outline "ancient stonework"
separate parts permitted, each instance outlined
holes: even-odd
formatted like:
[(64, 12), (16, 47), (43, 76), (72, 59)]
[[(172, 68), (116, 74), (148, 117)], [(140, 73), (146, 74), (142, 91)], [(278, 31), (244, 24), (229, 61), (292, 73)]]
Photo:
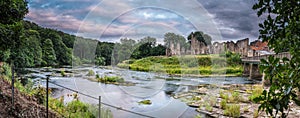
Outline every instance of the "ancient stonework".
[[(249, 42), (249, 38), (242, 39), (237, 41), (236, 43), (232, 41), (222, 42), (215, 42), (211, 45), (205, 45), (205, 43), (197, 40), (196, 38), (192, 37), (190, 43), (190, 49), (185, 49), (179, 44), (171, 44), (169, 48), (167, 48), (166, 52), (167, 56), (178, 55), (189, 55), (208, 54), (219, 54), (225, 51), (225, 50), (240, 54), (242, 58), (243, 57), (247, 57), (249, 52), (253, 49), (250, 48)], [(251, 42), (252, 45), (257, 44)], [(253, 42), (257, 42), (259, 41), (255, 41)], [(264, 48), (266, 48), (265, 46)]]

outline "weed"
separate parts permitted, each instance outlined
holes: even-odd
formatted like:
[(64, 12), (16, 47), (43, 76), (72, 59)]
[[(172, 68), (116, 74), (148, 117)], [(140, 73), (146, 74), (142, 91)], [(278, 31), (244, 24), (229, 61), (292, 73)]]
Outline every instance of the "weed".
[(240, 117), (240, 105), (238, 104), (230, 104), (232, 105), (228, 105), (225, 107), (224, 114), (224, 115), (237, 118), (238, 117)]

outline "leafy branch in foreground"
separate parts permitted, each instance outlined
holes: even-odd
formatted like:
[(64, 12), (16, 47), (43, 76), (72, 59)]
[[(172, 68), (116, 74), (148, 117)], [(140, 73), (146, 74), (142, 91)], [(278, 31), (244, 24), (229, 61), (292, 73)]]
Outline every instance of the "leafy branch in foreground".
[(261, 60), (261, 64), (260, 68), (261, 72), (265, 73), (265, 78), (263, 79), (270, 81), (271, 86), (270, 86), (269, 90), (264, 90), (260, 97), (253, 99), (257, 102), (261, 103), (259, 110), (265, 110), (267, 114), (276, 117), (277, 115), (281, 115), (281, 117), (287, 117), (289, 112), (290, 103), (294, 102), (298, 105), (300, 105), (299, 98), (298, 98), (300, 91), (300, 70), (300, 45), (300, 20), (300, 0), (285, 0), (281, 1), (275, 0), (259, 0), (259, 2), (253, 5), (253, 9), (257, 11), (257, 15), (266, 18), (263, 23), (259, 23), (260, 31), (260, 37), (263, 41), (267, 41), (269, 46), (277, 53), (282, 52), (290, 52), (292, 58), (290, 59), (285, 58), (281, 60), (272, 56), (269, 57), (268, 60)]

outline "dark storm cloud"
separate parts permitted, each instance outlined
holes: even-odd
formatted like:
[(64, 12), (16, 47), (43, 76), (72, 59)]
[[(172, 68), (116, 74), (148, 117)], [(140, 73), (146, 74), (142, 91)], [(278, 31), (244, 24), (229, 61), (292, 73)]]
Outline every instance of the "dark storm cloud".
[(224, 40), (235, 40), (245, 38), (249, 38), (253, 40), (257, 39), (258, 35), (258, 19), (254, 10), (252, 10), (252, 7), (255, 2), (252, 0), (228, 0), (224, 1), (216, 0), (198, 0), (203, 6), (210, 14), (213, 14), (215, 22), (216, 22), (220, 30)]
[[(114, 41), (125, 33), (128, 36), (142, 35), (142, 33), (132, 31), (127, 33), (127, 30), (131, 28), (131, 24), (145, 23), (145, 20), (148, 20), (147, 25), (142, 31), (148, 31), (150, 35), (154, 35), (160, 39), (166, 31), (169, 31), (168, 28), (177, 30), (184, 35), (187, 35), (196, 28), (187, 21), (192, 20), (179, 16), (182, 15), (184, 16), (190, 13), (195, 14), (194, 22), (201, 21), (204, 28), (203, 31), (213, 35), (212, 37), (219, 35), (214, 28), (218, 28), (224, 41), (229, 40), (236, 40), (246, 38), (253, 40), (257, 39), (258, 35), (258, 19), (255, 11), (251, 9), (254, 2), (253, 0), (222, 0), (224, 1), (216, 0), (197, 0), (209, 12), (208, 16), (211, 16), (216, 24), (216, 27), (210, 28), (209, 18), (202, 18), (206, 12), (197, 10), (197, 6), (190, 1), (168, 0), (158, 1), (160, 0), (146, 1), (142, 0), (138, 1), (134, 0), (50, 0), (29, 0), (29, 12), (26, 17), (26, 19), (37, 23), (40, 25), (64, 31), (73, 34), (78, 33), (78, 35), (93, 38), (99, 38), (99, 35), (103, 29), (107, 29), (102, 36), (108, 39), (114, 39)], [(149, 6), (160, 6), (161, 4), (166, 5), (162, 8), (171, 6), (170, 8), (174, 7), (183, 12), (179, 15), (171, 11), (155, 8), (157, 9), (141, 9), (133, 10), (132, 13), (117, 17), (117, 14), (137, 8), (140, 6)], [(107, 22), (113, 22), (114, 27), (107, 28)], [(164, 28), (154, 28), (162, 25)], [(96, 6), (101, 3), (101, 8)], [(178, 6), (174, 5), (181, 1)], [(92, 17), (86, 18), (88, 14)], [(148, 25), (152, 25), (154, 27), (148, 27)], [(79, 28), (82, 32), (78, 32)], [(118, 19), (112, 20), (112, 19), (117, 18)]]

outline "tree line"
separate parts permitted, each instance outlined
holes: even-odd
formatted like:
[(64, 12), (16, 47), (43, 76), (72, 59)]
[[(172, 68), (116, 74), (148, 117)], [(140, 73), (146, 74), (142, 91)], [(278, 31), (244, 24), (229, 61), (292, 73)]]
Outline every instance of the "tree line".
[[(93, 39), (89, 39), (65, 33), (64, 32), (48, 28), (41, 27), (35, 23), (29, 21), (23, 20), (24, 17), (28, 12), (27, 2), (22, 0), (12, 0), (15, 2), (7, 1), (0, 2), (0, 7), (4, 9), (0, 11), (0, 62), (7, 62), (13, 64), (18, 68), (27, 67), (57, 66), (87, 63), (94, 63), (98, 65), (107, 65), (116, 64), (127, 59), (138, 59), (149, 56), (165, 55), (166, 49), (170, 43), (178, 42), (188, 50), (190, 39), (190, 35), (187, 40), (182, 36), (172, 33), (166, 33), (164, 37), (164, 44), (158, 44), (156, 38), (148, 36), (136, 41), (128, 38), (123, 38), (118, 42), (114, 43), (104, 42), (100, 42)], [(196, 36), (199, 41), (207, 41), (205, 37), (209, 36), (200, 32), (190, 33)]]

